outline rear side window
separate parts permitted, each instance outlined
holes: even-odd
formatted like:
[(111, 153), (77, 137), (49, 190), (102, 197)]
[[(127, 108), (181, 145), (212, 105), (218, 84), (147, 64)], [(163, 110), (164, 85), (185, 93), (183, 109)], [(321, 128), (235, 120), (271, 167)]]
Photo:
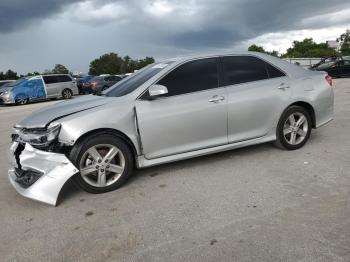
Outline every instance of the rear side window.
[(122, 79), (120, 77), (116, 76), (111, 76), (108, 81), (119, 81)]
[(217, 58), (207, 58), (189, 62), (180, 66), (172, 71), (158, 82), (158, 84), (166, 86), (168, 90), (168, 94), (165, 96), (172, 96), (205, 90), (217, 88), (218, 86), (218, 75)]
[(44, 81), (46, 84), (50, 84), (62, 82), (70, 82), (73, 80), (67, 75), (51, 75), (49, 76), (43, 76)]
[(267, 79), (269, 78), (266, 68), (266, 63), (258, 58), (250, 56), (230, 56), (226, 57), (223, 57), (223, 64), (224, 70), (226, 77), (226, 84), (231, 85), (243, 83), (255, 81)]
[(285, 72), (284, 74), (282, 71), (267, 63), (266, 62), (266, 66), (269, 76), (269, 78), (274, 78), (281, 77), (285, 76)]
[(50, 84), (57, 83), (57, 79), (56, 76), (52, 75), (53, 76), (43, 76), (43, 77), (45, 84)]
[(57, 78), (57, 82), (70, 82), (73, 80), (67, 75), (60, 75), (56, 76)]

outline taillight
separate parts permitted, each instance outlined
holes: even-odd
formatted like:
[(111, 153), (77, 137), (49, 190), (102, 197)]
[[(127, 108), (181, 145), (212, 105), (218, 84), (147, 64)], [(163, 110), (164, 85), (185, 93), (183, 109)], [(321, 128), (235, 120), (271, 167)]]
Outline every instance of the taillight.
[(333, 85), (333, 81), (331, 76), (327, 75), (325, 78), (325, 79), (332, 88)]
[(98, 82), (91, 82), (90, 85), (91, 83), (91, 87), (96, 87), (97, 83)]

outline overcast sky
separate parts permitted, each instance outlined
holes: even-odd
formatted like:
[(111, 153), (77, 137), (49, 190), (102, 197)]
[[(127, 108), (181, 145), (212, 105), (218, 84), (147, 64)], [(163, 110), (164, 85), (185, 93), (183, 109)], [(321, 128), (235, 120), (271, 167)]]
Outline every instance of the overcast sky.
[(0, 71), (10, 68), (21, 73), (52, 69), (55, 63), (62, 63), (72, 71), (87, 71), (90, 62), (95, 58), (107, 52), (115, 52), (122, 56), (129, 54), (132, 58), (140, 58), (153, 55), (156, 59), (166, 58), (192, 52), (244, 50), (252, 43), (262, 45), (269, 50), (275, 49), (282, 53), (295, 40), (301, 40), (306, 37), (313, 37), (317, 42), (329, 40), (334, 40), (350, 26), (350, 0), (344, 0), (171, 0), (54, 0), (0, 0)]

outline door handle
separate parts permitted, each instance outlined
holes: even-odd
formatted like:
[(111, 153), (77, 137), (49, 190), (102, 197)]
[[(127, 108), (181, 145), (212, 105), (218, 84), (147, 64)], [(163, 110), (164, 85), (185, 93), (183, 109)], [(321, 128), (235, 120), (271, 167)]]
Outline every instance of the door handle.
[(281, 83), (277, 88), (281, 90), (284, 90), (289, 88), (291, 87), (287, 84), (283, 83)]
[(214, 95), (210, 100), (209, 98), (209, 102), (213, 103), (217, 103), (226, 99), (224, 98), (226, 97), (222, 96)]

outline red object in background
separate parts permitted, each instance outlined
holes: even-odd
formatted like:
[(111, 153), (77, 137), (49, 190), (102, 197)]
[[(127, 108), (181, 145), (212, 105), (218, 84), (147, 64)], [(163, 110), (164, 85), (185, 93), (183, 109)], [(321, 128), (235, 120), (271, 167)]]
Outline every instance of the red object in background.
[(332, 88), (333, 85), (333, 80), (331, 76), (327, 75), (325, 78), (325, 79)]

